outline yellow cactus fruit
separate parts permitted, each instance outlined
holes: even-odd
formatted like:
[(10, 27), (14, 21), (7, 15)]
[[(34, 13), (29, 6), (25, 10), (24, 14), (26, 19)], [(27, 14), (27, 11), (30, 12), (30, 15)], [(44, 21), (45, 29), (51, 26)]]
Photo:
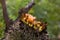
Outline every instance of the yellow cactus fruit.
[(30, 24), (28, 25), (31, 27), (34, 25)]
[(37, 27), (36, 26), (33, 27), (36, 31)]
[(40, 26), (39, 29), (40, 33), (42, 30), (42, 26)]

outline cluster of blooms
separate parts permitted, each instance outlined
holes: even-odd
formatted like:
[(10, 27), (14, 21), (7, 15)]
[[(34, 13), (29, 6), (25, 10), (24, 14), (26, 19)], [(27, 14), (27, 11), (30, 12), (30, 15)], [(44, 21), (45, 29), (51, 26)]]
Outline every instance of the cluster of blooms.
[(36, 30), (38, 30), (40, 32), (45, 29), (46, 25), (46, 24), (40, 21), (38, 21), (37, 22), (36, 17), (32, 16), (31, 14), (25, 13), (26, 14), (22, 14), (21, 19), (24, 23), (28, 24), (28, 25)]

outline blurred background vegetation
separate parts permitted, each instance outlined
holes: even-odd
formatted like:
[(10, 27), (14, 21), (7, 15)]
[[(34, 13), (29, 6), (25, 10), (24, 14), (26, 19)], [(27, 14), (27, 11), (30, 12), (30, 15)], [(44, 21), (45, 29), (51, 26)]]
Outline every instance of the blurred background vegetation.
[[(35, 0), (36, 5), (29, 11), (29, 13), (37, 17), (38, 21), (39, 19), (43, 20), (43, 21), (48, 23), (47, 30), (49, 34), (49, 36), (51, 39), (55, 39), (59, 38), (60, 32), (59, 33), (60, 29), (60, 0)], [(17, 18), (18, 14), (18, 10), (21, 8), (26, 6), (31, 0), (6, 0), (7, 8), (10, 19), (16, 20), (15, 19)], [(1, 3), (0, 6), (0, 37), (1, 39), (4, 35), (5, 24), (4, 21), (3, 16)]]

